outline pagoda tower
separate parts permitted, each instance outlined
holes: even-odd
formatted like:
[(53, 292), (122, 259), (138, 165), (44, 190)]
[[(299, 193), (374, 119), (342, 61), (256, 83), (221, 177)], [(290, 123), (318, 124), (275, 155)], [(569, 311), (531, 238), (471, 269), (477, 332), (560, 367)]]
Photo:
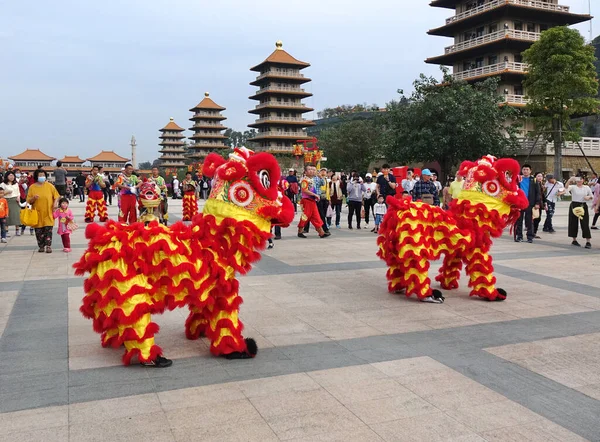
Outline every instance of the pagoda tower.
[(278, 41), (274, 52), (261, 63), (249, 69), (259, 73), (255, 81), (249, 84), (259, 88), (256, 93), (248, 98), (259, 102), (249, 113), (258, 115), (256, 121), (248, 126), (258, 130), (258, 134), (251, 139), (256, 150), (265, 151), (272, 153), (291, 153), (297, 140), (311, 139), (305, 132), (305, 127), (316, 125), (313, 121), (303, 118), (303, 114), (314, 110), (303, 104), (302, 99), (313, 95), (300, 88), (302, 84), (310, 82), (310, 78), (304, 76), (301, 71), (311, 65), (296, 59), (282, 49), (282, 42)]
[(227, 119), (221, 114), (226, 108), (216, 104), (210, 97), (207, 91), (203, 100), (190, 110), (194, 115), (190, 119), (195, 124), (189, 129), (195, 133), (189, 138), (194, 142), (189, 147), (192, 152), (190, 157), (201, 159), (205, 157), (211, 152), (217, 150), (230, 148), (225, 143), (227, 137), (220, 132), (228, 128), (220, 122)]
[(481, 81), (490, 76), (500, 76), (499, 92), (508, 105), (521, 106), (527, 104), (526, 93), (523, 89), (522, 83), (527, 72), (527, 65), (523, 63), (521, 53), (539, 39), (542, 32), (552, 27), (577, 24), (591, 19), (590, 15), (573, 13), (568, 6), (558, 4), (558, 0), (530, 1), (519, 0), (432, 0), (430, 6), (450, 9), (454, 11), (454, 15), (448, 17), (443, 25), (428, 32), (429, 35), (443, 36), (453, 38), (453, 44), (445, 48), (444, 54), (426, 59), (426, 63), (451, 66), (454, 79), (470, 82)]
[(177, 125), (171, 116), (169, 123), (164, 128), (160, 129), (161, 134), (159, 137), (161, 141), (159, 144), (162, 148), (158, 151), (162, 154), (160, 158), (162, 168), (163, 167), (176, 168), (185, 166), (185, 154), (186, 150), (184, 140), (185, 136), (182, 134), (184, 129)]

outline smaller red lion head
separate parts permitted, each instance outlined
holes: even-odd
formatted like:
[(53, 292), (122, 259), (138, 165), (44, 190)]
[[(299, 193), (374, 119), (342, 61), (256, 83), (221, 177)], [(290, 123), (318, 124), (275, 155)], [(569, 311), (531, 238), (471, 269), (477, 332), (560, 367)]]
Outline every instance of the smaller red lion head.
[(267, 153), (256, 153), (244, 147), (234, 149), (227, 160), (217, 154), (212, 153), (207, 156), (203, 166), (203, 174), (214, 180), (211, 192), (210, 199), (218, 200), (255, 214), (272, 223), (286, 225), (292, 222), (294, 215), (293, 207), (289, 199), (284, 197), (278, 186), (281, 175), (280, 169), (275, 157)]

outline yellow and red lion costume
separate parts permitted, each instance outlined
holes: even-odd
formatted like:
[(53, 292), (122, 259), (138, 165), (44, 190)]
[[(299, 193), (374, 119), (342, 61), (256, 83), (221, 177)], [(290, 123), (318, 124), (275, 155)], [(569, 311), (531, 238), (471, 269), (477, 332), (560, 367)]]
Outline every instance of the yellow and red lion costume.
[(266, 152), (257, 154), (245, 148), (236, 148), (227, 161), (215, 153), (206, 156), (203, 174), (214, 179), (212, 190), (202, 213), (195, 216), (188, 227), (182, 221), (168, 228), (155, 221), (147, 223), (138, 222), (129, 226), (110, 221), (104, 226), (92, 224), (85, 230), (90, 246), (75, 266), (77, 276), (90, 273), (84, 284), (85, 296), (80, 309), (84, 316), (93, 320), (94, 330), (100, 334), (103, 347), (125, 346), (124, 364), (129, 364), (135, 355), (141, 363), (151, 363), (162, 355), (162, 349), (153, 342), (159, 328), (150, 315), (188, 305), (190, 312), (185, 324), (185, 332), (188, 339), (197, 339), (204, 334), (211, 342), (210, 349), (213, 354), (234, 358), (254, 357), (257, 352), (256, 342), (242, 337), (242, 324), (237, 315), (242, 299), (238, 293), (239, 285), (235, 272), (246, 274), (260, 257), (259, 251), (265, 248), (272, 223), (289, 224), (295, 213), (291, 202), (278, 191), (277, 184), (280, 177), (280, 169), (274, 157)]
[(518, 188), (517, 179), (519, 172), (519, 162), (509, 158), (497, 159), (492, 156), (486, 156), (476, 162), (465, 161), (461, 164), (459, 172), (464, 178), (464, 185), (459, 197), (451, 202), (448, 211), (420, 202), (414, 202), (410, 198), (401, 200), (391, 197), (387, 199), (389, 207), (380, 227), (378, 256), (388, 264), (387, 278), (390, 292), (405, 291), (406, 297), (415, 294), (421, 301), (441, 303), (444, 299), (440, 291), (431, 288), (428, 273), (431, 260), (437, 260), (444, 254), (444, 260), (436, 279), (444, 290), (456, 289), (464, 262), (469, 279), (470, 295), (497, 301), (506, 300), (506, 291), (495, 287), (496, 279), (493, 275), (492, 257), (488, 254), (494, 237), (499, 237), (506, 226), (514, 224), (521, 210), (528, 206), (528, 201), (523, 191)]

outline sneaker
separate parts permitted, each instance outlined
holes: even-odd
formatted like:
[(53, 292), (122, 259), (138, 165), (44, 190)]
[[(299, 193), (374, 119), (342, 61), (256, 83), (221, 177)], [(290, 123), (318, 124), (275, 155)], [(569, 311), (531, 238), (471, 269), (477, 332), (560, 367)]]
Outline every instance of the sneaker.
[(331, 233), (328, 231), (326, 231), (322, 237), (326, 237), (331, 236)]
[(590, 242), (586, 242), (585, 248), (587, 249), (591, 249), (591, 244)]
[(598, 230), (598, 227), (594, 226), (589, 227), (594, 230)]
[(537, 235), (536, 234), (534, 238), (537, 239), (541, 239), (541, 237)]
[(544, 228), (543, 231), (543, 232), (550, 233), (550, 230)]
[(362, 229), (361, 226), (357, 226), (357, 229), (360, 229), (358, 230)]
[(173, 361), (163, 357), (164, 356), (157, 356), (153, 361), (145, 362), (141, 362), (141, 366), (146, 366), (160, 368), (165, 368), (171, 366), (173, 363)]
[(17, 231), (16, 234), (16, 236), (21, 236), (21, 231)]
[(434, 296), (430, 296), (419, 300), (422, 302), (431, 303), (435, 303), (439, 304), (443, 303), (443, 300), (436, 298), (432, 297)]
[(336, 225), (336, 229), (341, 229), (340, 225), (338, 225), (340, 224)]
[(580, 247), (582, 246), (578, 243), (579, 242), (575, 240), (570, 243), (574, 246), (576, 246)]
[(0, 243), (7, 243), (7, 239), (5, 238), (1, 238), (0, 241)]
[(38, 250), (39, 253), (44, 253), (45, 251), (45, 247), (40, 247)]
[(270, 249), (274, 248), (274, 244), (272, 242), (268, 244), (268, 249)]
[(300, 238), (304, 238), (304, 239), (308, 238), (304, 235), (305, 234), (301, 232), (296, 235)]
[(32, 228), (30, 231), (30, 235), (33, 236), (34, 235), (34, 231)]
[(532, 238), (528, 238), (530, 239), (527, 239), (528, 244), (529, 243), (533, 243), (533, 239)]
[(279, 236), (274, 236), (273, 240), (274, 239), (275, 240), (279, 240), (283, 237)]
[(523, 238), (518, 237), (513, 240), (516, 242), (522, 242), (523, 240)]
[(348, 226), (348, 229), (351, 230), (353, 229), (352, 226)]
[(65, 248), (62, 250), (66, 253), (72, 252), (71, 251), (71, 249), (69, 248)]
[(553, 234), (557, 232), (556, 231), (552, 229), (553, 230), (549, 230), (549, 233)]
[(47, 246), (45, 250), (46, 253), (52, 253), (52, 250), (50, 246)]

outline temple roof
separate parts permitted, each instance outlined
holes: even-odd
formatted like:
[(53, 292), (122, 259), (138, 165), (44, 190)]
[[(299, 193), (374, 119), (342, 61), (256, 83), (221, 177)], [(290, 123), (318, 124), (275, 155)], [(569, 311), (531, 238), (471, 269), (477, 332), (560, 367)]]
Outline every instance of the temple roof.
[(66, 163), (83, 163), (87, 160), (80, 159), (79, 156), (66, 156), (60, 160), (61, 162)]
[(113, 151), (102, 151), (97, 155), (87, 159), (87, 161), (96, 162), (126, 162), (130, 160), (117, 154)]
[(56, 159), (56, 158), (49, 156), (42, 152), (38, 149), (26, 149), (25, 151), (15, 156), (8, 157), (9, 159), (19, 161), (31, 160), (34, 161), (52, 161)]
[(300, 69), (310, 66), (310, 63), (303, 62), (298, 60), (282, 49), (282, 42), (278, 41), (276, 44), (276, 50), (260, 64), (255, 66), (250, 69), (252, 71), (256, 71), (260, 72), (263, 65), (269, 63), (283, 64), (288, 65), (292, 65), (300, 67)]
[(175, 123), (173, 118), (171, 116), (169, 123), (163, 128), (159, 130), (162, 131), (183, 131), (186, 130), (182, 128)]
[(193, 108), (189, 111), (194, 111), (202, 109), (206, 109), (217, 110), (221, 111), (226, 109), (226, 108), (219, 105), (209, 98), (209, 94), (207, 91), (205, 94), (205, 98)]

